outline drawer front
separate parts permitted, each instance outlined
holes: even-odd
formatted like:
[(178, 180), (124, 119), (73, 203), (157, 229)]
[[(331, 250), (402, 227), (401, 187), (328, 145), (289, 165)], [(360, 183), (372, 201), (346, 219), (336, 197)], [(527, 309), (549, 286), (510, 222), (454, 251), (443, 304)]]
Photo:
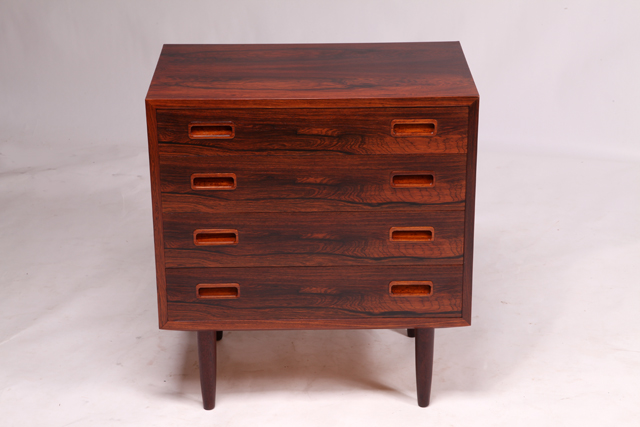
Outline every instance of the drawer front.
[(228, 157), (217, 156), (201, 157), (173, 156), (160, 158), (160, 177), (163, 211), (168, 212), (245, 212), (391, 210), (396, 209), (464, 209), (466, 156), (462, 154), (449, 155), (411, 156), (392, 155), (388, 156), (272, 156), (267, 159), (263, 156), (242, 156), (230, 161)]
[(363, 267), (324, 267), (254, 268), (248, 269), (226, 268), (204, 269), (166, 269), (169, 321), (255, 320), (318, 319), (429, 317), (459, 317), (461, 313), (462, 287), (462, 266), (414, 266), (410, 268), (361, 266)]
[(437, 108), (370, 108), (336, 109), (255, 109), (157, 110), (159, 154), (177, 155), (300, 154), (334, 153), (339, 154), (407, 154), (434, 153), (465, 153), (467, 141), (468, 109), (464, 107), (443, 107)]
[(232, 267), (354, 265), (395, 265), (447, 263), (462, 263), (463, 247), (464, 211), (438, 211), (434, 212), (387, 212), (371, 213), (365, 212), (301, 213), (252, 213), (164, 214), (165, 248), (165, 259), (167, 267)]

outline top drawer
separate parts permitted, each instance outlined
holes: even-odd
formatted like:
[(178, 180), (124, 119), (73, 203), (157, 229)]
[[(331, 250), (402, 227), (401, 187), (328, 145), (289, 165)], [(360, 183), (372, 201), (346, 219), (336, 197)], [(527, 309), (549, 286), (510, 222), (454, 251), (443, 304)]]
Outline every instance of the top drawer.
[(292, 154), (336, 153), (341, 154), (408, 154), (431, 153), (465, 153), (467, 146), (468, 109), (464, 107), (442, 107), (438, 108), (360, 108), (338, 109), (247, 109), (157, 110), (157, 117), (159, 154), (185, 155)]

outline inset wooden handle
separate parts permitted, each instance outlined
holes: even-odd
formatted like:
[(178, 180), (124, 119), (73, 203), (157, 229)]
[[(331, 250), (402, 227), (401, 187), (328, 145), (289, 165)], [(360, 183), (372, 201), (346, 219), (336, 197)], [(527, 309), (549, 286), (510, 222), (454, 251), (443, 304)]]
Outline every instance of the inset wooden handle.
[(400, 242), (419, 243), (432, 241), (434, 237), (434, 231), (433, 227), (392, 227), (390, 230), (390, 241), (395, 242)]
[(433, 289), (433, 283), (430, 281), (391, 281), (389, 287), (389, 292), (392, 297), (427, 297), (432, 295)]
[(234, 229), (200, 229), (194, 231), (194, 244), (199, 246), (220, 245), (232, 245), (238, 243), (238, 231)]
[(224, 284), (198, 284), (196, 287), (196, 294), (199, 299), (218, 299), (239, 298), (239, 284), (235, 283), (226, 283)]
[(191, 177), (191, 188), (195, 190), (232, 190), (236, 188), (236, 175), (232, 173), (212, 173), (210, 174), (193, 174)]
[(437, 129), (437, 120), (427, 119), (399, 119), (397, 120), (393, 120), (391, 126), (391, 135), (397, 137), (409, 137), (432, 136), (436, 135)]
[(397, 188), (412, 188), (433, 187), (435, 184), (435, 176), (434, 172), (393, 172), (391, 176), (391, 186)]
[(189, 137), (192, 139), (232, 139), (235, 135), (235, 125), (231, 122), (214, 122), (212, 123), (193, 123), (189, 124)]

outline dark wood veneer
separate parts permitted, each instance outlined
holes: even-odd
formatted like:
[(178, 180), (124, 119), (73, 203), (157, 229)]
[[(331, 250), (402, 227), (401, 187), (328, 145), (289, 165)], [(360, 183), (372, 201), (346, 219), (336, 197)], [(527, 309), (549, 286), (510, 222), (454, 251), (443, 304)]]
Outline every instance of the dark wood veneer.
[[(242, 156), (232, 161), (222, 156), (184, 157), (160, 157), (160, 184), (162, 191), (163, 207), (165, 212), (258, 212), (329, 211), (455, 209), (464, 210), (466, 154), (414, 156), (395, 155), (383, 156), (272, 156), (267, 161), (262, 156)], [(234, 174), (235, 188), (224, 187), (224, 191), (193, 189), (189, 176), (212, 174)], [(433, 177), (432, 185), (410, 186), (405, 184), (394, 187), (391, 183), (392, 175), (397, 176), (406, 173), (416, 174), (420, 170), (430, 171)]]
[[(163, 154), (171, 153), (183, 155), (296, 154), (336, 153), (341, 154), (395, 154), (466, 153), (468, 110), (462, 106), (449, 108), (341, 109), (236, 109), (210, 110), (159, 110), (157, 114), (160, 149)], [(234, 123), (234, 136), (230, 138), (193, 139), (188, 132), (192, 123), (229, 121)], [(431, 119), (438, 122), (438, 133), (433, 135), (416, 134), (412, 137), (404, 134), (400, 137), (393, 132), (393, 125), (401, 117), (406, 123), (412, 119)]]
[[(412, 317), (459, 317), (461, 313), (462, 282), (462, 265), (437, 265), (398, 270), (390, 267), (362, 267), (252, 268), (209, 268), (167, 269), (168, 315), (170, 321), (207, 321), (233, 319), (243, 320), (296, 319), (336, 319), (380, 317), (385, 318)], [(390, 295), (389, 288), (392, 281), (430, 281), (434, 289), (428, 299), (421, 296), (399, 298)], [(194, 289), (201, 283), (238, 284), (240, 297), (236, 298), (218, 299), (199, 299)]]
[(213, 409), (215, 405), (216, 379), (217, 368), (216, 331), (199, 331), (197, 335), (198, 342), (199, 366), (204, 409), (209, 410)]
[[(365, 212), (334, 212), (329, 215), (321, 213), (261, 213), (165, 214), (164, 219), (165, 264), (168, 268), (193, 267), (226, 267), (349, 265), (371, 265), (375, 264), (400, 265), (446, 263), (453, 264), (462, 263), (463, 245), (464, 211), (436, 212), (373, 213)], [(390, 240), (391, 228), (405, 228), (430, 227), (433, 231), (434, 239), (420, 242), (413, 240)], [(194, 242), (194, 230), (201, 230), (205, 236), (212, 235), (200, 245)]]
[(396, 318), (390, 317), (379, 317), (348, 318), (342, 319), (337, 318), (321, 319), (302, 318), (294, 319), (256, 319), (248, 320), (228, 319), (209, 321), (168, 321), (163, 325), (163, 329), (180, 331), (191, 330), (199, 331), (206, 330), (214, 330), (218, 328), (225, 330), (243, 331), (256, 330), (318, 330), (341, 329), (405, 329), (409, 324), (413, 327), (440, 328), (470, 326), (462, 317), (445, 317), (429, 316), (427, 317), (400, 317)]
[(415, 347), (416, 373), (418, 397), (418, 405), (421, 407), (427, 407), (430, 402), (431, 387), (433, 366), (434, 342), (434, 328), (416, 328), (414, 333), (415, 337)]
[(161, 328), (167, 323), (166, 281), (165, 276), (164, 247), (163, 216), (161, 189), (159, 184), (160, 180), (160, 171), (157, 137), (156, 111), (150, 103), (146, 103), (146, 108), (147, 126), (150, 170), (152, 207), (154, 234), (154, 247), (156, 262), (157, 297), (159, 317), (159, 324)]
[(311, 104), (322, 108), (347, 105), (367, 106), (454, 105), (467, 105), (479, 97), (458, 41), (432, 43), (397, 43), (250, 45), (164, 45), (146, 100), (158, 106), (191, 108), (212, 103), (225, 108), (235, 106), (242, 108), (284, 106), (302, 108)]
[(159, 319), (161, 329), (198, 330), (203, 404), (209, 410), (215, 405), (215, 365), (216, 339), (225, 330), (383, 328), (415, 330), (418, 405), (428, 406), (433, 356), (433, 328), (470, 325), (471, 319), (471, 294), (478, 113), (478, 94), (458, 42), (306, 45), (164, 45), (146, 100), (152, 193)]
[(467, 201), (467, 206), (465, 209), (465, 229), (464, 234), (465, 238), (464, 247), (465, 255), (464, 272), (463, 317), (468, 324), (471, 324), (472, 277), (473, 267), (474, 232), (476, 172), (477, 154), (477, 140), (478, 122), (479, 100), (476, 99), (469, 108), (469, 140), (473, 143), (469, 144), (470, 149), (467, 154), (467, 171), (466, 190), (465, 197)]

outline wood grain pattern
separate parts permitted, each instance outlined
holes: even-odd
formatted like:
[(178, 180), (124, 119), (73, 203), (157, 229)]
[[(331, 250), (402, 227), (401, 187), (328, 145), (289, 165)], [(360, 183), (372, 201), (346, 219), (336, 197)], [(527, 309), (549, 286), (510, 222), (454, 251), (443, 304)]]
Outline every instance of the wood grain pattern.
[[(227, 205), (232, 212), (240, 212), (255, 204), (249, 198), (229, 200), (211, 198), (204, 203), (192, 194), (178, 190), (160, 194), (158, 172), (163, 170), (159, 157), (168, 155), (189, 156), (192, 161), (203, 155), (235, 156), (234, 162), (244, 160), (249, 152), (225, 151), (228, 147), (211, 147), (207, 145), (189, 145), (172, 142), (158, 144), (155, 110), (179, 110), (264, 109), (277, 110), (274, 116), (284, 118), (284, 110), (307, 109), (310, 113), (319, 108), (342, 109), (341, 116), (349, 117), (349, 111), (394, 108), (405, 111), (409, 109), (454, 109), (464, 106), (462, 128), (467, 128), (463, 150), (453, 149), (475, 163), (475, 146), (477, 135), (477, 92), (458, 43), (405, 43), (403, 44), (227, 46), (165, 46), (146, 100), (153, 188), (160, 325), (167, 329), (198, 330), (213, 329), (210, 321), (197, 322), (168, 320), (164, 276), (163, 212), (210, 212)], [(440, 327), (468, 325), (470, 321), (473, 232), (473, 211), (465, 217), (463, 318), (325, 319), (237, 321), (226, 319), (214, 322), (228, 330), (251, 329), (411, 327)], [(447, 205), (430, 200), (418, 206), (405, 204), (407, 200), (384, 196), (372, 208), (359, 201), (368, 199), (368, 191), (357, 184), (341, 196), (320, 185), (307, 189), (307, 194), (323, 194), (306, 200), (300, 197), (300, 203), (282, 200), (255, 208), (267, 212), (278, 212), (277, 206), (290, 203), (284, 210), (307, 212), (317, 210), (327, 212), (340, 211), (464, 209), (473, 199), (475, 184), (475, 164), (466, 170), (474, 181), (456, 180), (465, 187), (463, 198), (459, 189), (455, 189), (456, 201)], [(394, 157), (385, 146), (368, 137), (360, 148), (357, 138), (352, 141), (343, 135), (334, 137), (335, 128), (329, 125), (309, 127), (298, 135), (304, 143), (303, 152), (291, 152), (289, 147), (277, 146), (255, 154), (271, 154), (314, 157), (326, 153), (354, 162), (355, 154), (366, 154), (361, 164), (380, 155)], [(431, 145), (429, 156), (439, 149), (447, 153), (450, 148)], [(424, 148), (419, 146), (408, 149), (410, 155)], [(337, 139), (346, 149), (332, 146)], [(399, 139), (414, 145), (411, 137)], [(322, 198), (329, 200), (329, 206), (323, 205)], [(436, 190), (441, 182), (436, 176)], [(223, 192), (228, 194), (238, 191), (234, 189)], [(266, 111), (264, 124), (268, 124)]]
[[(341, 265), (399, 265), (449, 263), (462, 263), (463, 243), (464, 212), (460, 211), (438, 212), (424, 212), (373, 213), (366, 212), (304, 213), (260, 213), (164, 214), (165, 260), (168, 268), (186, 267), (231, 267)], [(196, 246), (193, 241), (193, 232), (197, 229), (232, 229), (238, 232), (238, 243), (233, 245)], [(425, 243), (389, 241), (391, 227), (424, 227), (433, 227), (433, 239)]]
[[(450, 108), (342, 109), (222, 109), (188, 110), (161, 110), (157, 111), (159, 147), (161, 154), (186, 155), (227, 155), (250, 154), (256, 155), (333, 153), (338, 154), (413, 154), (436, 153), (466, 153), (468, 109), (460, 106)], [(432, 119), (438, 122), (438, 133), (432, 136), (392, 137), (392, 122), (398, 118), (409, 119)], [(217, 122), (230, 121), (234, 122), (235, 136), (231, 139), (192, 139), (189, 135), (189, 125), (194, 122)]]
[(469, 107), (469, 118), (470, 148), (467, 154), (467, 169), (466, 192), (467, 205), (465, 211), (464, 248), (465, 256), (464, 271), (463, 317), (468, 324), (471, 324), (472, 279), (473, 275), (473, 263), (475, 211), (477, 147), (478, 115), (479, 107), (479, 102), (477, 99), (474, 104)]
[(156, 110), (147, 102), (146, 110), (148, 141), (150, 171), (151, 191), (153, 221), (154, 243), (154, 247), (156, 266), (156, 276), (157, 296), (159, 324), (162, 329), (167, 321), (166, 284), (165, 275), (164, 244), (163, 218), (162, 215), (163, 210), (161, 197), (160, 176), (160, 170), (157, 139)]
[[(270, 319), (329, 319), (375, 317), (459, 317), (461, 308), (462, 276), (462, 266), (415, 266), (408, 270), (388, 267), (350, 267), (260, 268), (166, 269), (167, 280), (169, 321), (194, 321)], [(427, 280), (433, 283), (431, 297), (398, 298), (389, 295), (389, 282), (394, 281), (413, 281)], [(201, 283), (238, 283), (241, 290), (241, 296), (233, 299), (198, 299), (195, 287)]]
[(206, 330), (217, 328), (231, 331), (240, 330), (306, 330), (369, 329), (404, 329), (412, 327), (425, 327), (442, 328), (470, 326), (462, 317), (406, 317), (388, 318), (364, 317), (362, 318), (334, 319), (330, 318), (324, 319), (252, 319), (248, 320), (230, 319), (189, 321), (171, 320), (166, 322), (162, 329), (170, 330), (191, 331)]
[(433, 43), (403, 43), (250, 45), (165, 45), (146, 98), (157, 107), (164, 105), (187, 107), (198, 107), (206, 104), (224, 107), (239, 106), (246, 107), (255, 106), (268, 107), (279, 106), (300, 107), (312, 105), (319, 107), (362, 105), (401, 105), (435, 103), (442, 99), (454, 106), (455, 102), (468, 104), (470, 98), (478, 98), (477, 92), (458, 41)]
[[(266, 162), (263, 156), (246, 156), (235, 158), (231, 161), (226, 157), (160, 157), (160, 180), (163, 210), (168, 213), (183, 212), (221, 212), (350, 211), (428, 209), (464, 209), (466, 155), (454, 155), (410, 156), (271, 156)], [(195, 174), (215, 174), (234, 174), (235, 181), (233, 190), (193, 190), (190, 178)], [(429, 170), (435, 178), (434, 186), (410, 187), (392, 187), (391, 176), (400, 174), (404, 171)]]
[(429, 404), (433, 355), (433, 328), (470, 325), (478, 106), (478, 94), (458, 42), (308, 45), (165, 45), (146, 98), (152, 190), (160, 327), (165, 329), (197, 330), (204, 408), (215, 407), (216, 343), (224, 330), (386, 328), (400, 328), (415, 332), (418, 404), (423, 407)]

